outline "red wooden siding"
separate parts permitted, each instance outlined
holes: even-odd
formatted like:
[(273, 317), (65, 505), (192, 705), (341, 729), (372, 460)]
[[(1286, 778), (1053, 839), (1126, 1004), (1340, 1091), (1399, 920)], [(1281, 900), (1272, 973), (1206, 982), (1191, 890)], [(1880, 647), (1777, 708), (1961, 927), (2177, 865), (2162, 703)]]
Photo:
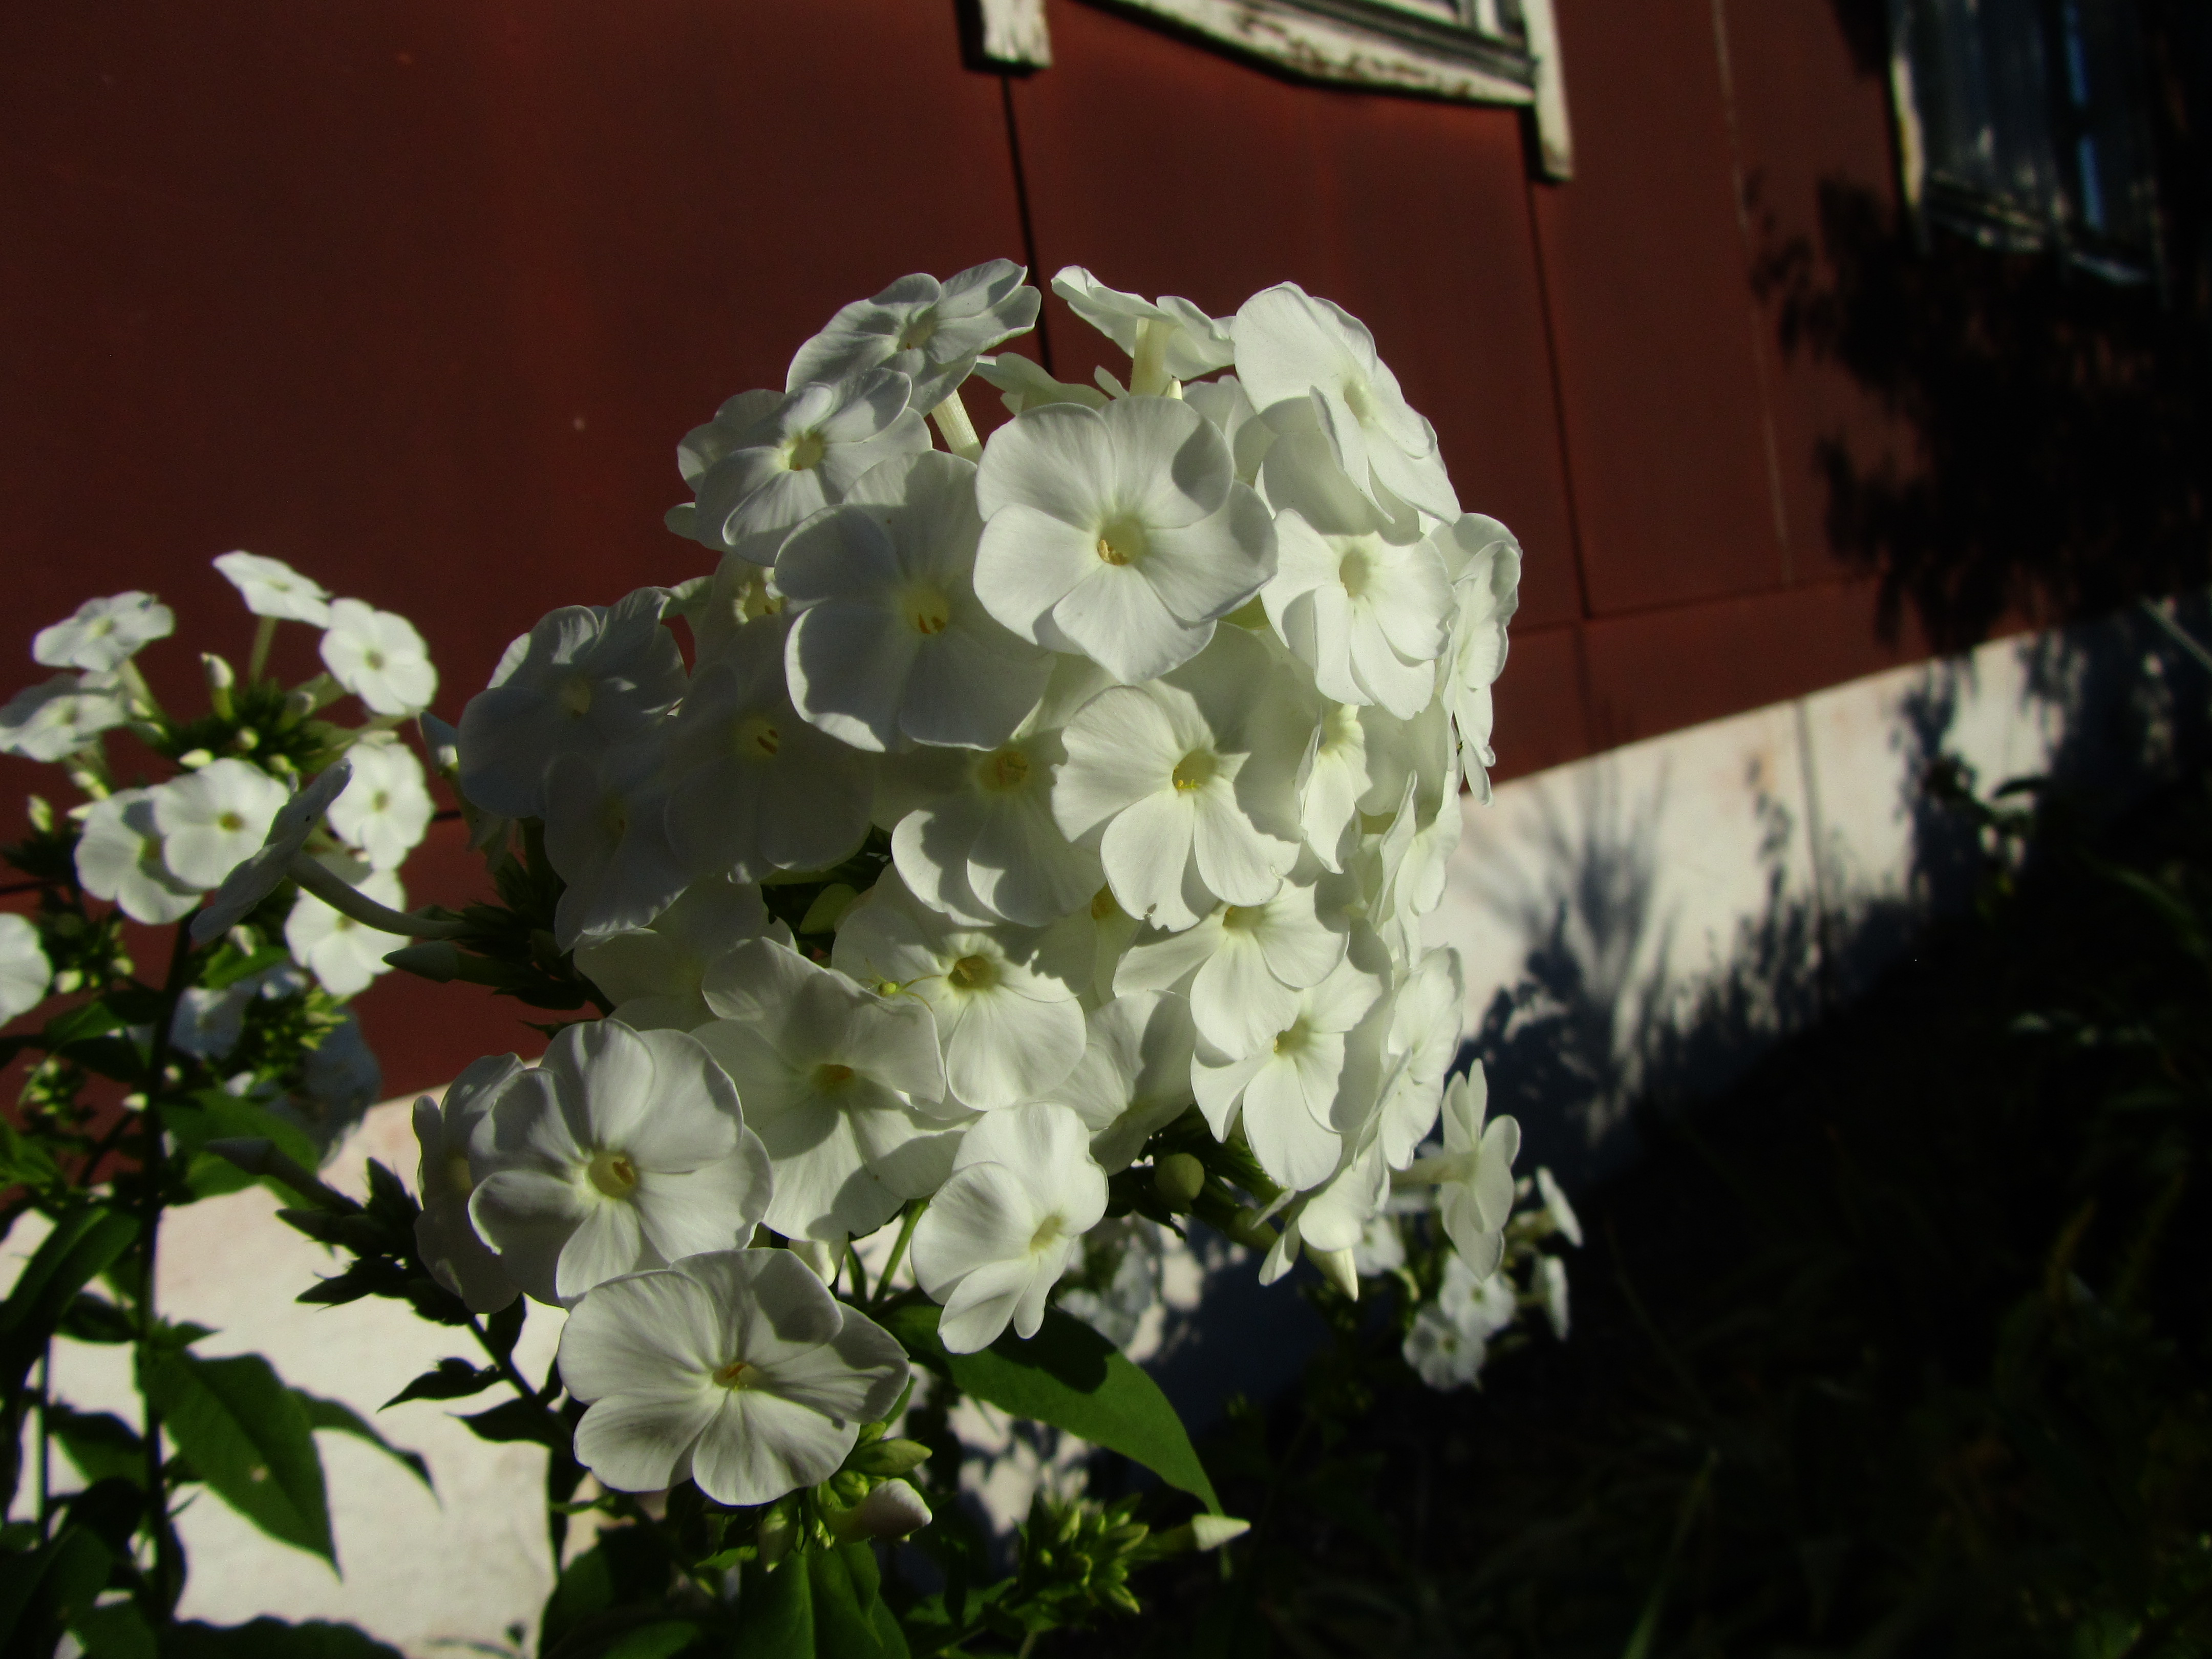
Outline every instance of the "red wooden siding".
[[(1041, 273), (1082, 262), (1117, 286), (1186, 295), (1217, 312), (1286, 276), (1360, 313), (1442, 437), (1464, 500), (1515, 525), (1529, 552), (1520, 632), (1499, 700), (1501, 769), (1507, 776), (1867, 672), (1917, 647), (1880, 643), (1869, 589), (1843, 581), (1825, 549), (1814, 446), (1837, 430), (1875, 450), (1895, 436), (1840, 376), (1783, 360), (1749, 276), (1762, 246), (1814, 231), (1818, 181), (1841, 173), (1887, 197), (1889, 163), (1881, 85), (1853, 58), (1826, 0), (1559, 0), (1578, 176), (1565, 188), (1530, 183), (1516, 114), (1304, 86), (1085, 0), (1052, 0), (1055, 68), (1010, 81), (962, 66), (952, 0), (344, 0), (143, 5), (12, 7), (0, 36), (0, 551), (8, 582), (0, 659), (27, 681), (28, 636), (88, 593), (151, 586), (179, 607), (191, 635), (242, 651), (249, 631), (207, 559), (236, 545), (273, 554), (422, 625), (446, 677), (439, 711), (454, 716), (507, 640), (547, 606), (693, 574), (703, 560), (659, 526), (679, 491), (672, 445), (729, 392), (779, 381), (789, 352), (839, 304), (903, 273), (1032, 251)], [(386, 981), (364, 1004), (395, 1087), (430, 1082), (492, 1041), (481, 1013), (426, 987)], [(469, 860), (441, 837), (416, 868), (421, 898), (459, 899), (473, 883)], [(1048, 343), (1063, 377), (1086, 377), (1103, 345), (1054, 302)], [(176, 648), (151, 653), (156, 684), (187, 685), (193, 665)], [(1771, 224), (1741, 213), (1739, 179), (1750, 179)]]

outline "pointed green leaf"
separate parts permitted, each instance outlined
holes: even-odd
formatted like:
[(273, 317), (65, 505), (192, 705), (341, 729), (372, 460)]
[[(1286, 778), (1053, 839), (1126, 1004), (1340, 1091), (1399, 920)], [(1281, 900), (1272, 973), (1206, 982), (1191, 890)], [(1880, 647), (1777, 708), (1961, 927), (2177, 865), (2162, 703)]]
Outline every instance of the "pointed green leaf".
[(352, 1626), (314, 1621), (293, 1626), (271, 1618), (261, 1618), (239, 1626), (216, 1626), (197, 1621), (175, 1625), (165, 1632), (161, 1647), (162, 1659), (404, 1659), (398, 1651)]
[(938, 1338), (939, 1308), (919, 1302), (894, 1310), (881, 1319), (915, 1359), (945, 1372), (966, 1393), (1011, 1413), (1052, 1425), (1085, 1441), (1115, 1450), (1151, 1469), (1168, 1484), (1200, 1498), (1211, 1512), (1220, 1513), (1219, 1500), (1174, 1407), (1151, 1377), (1091, 1328), (1055, 1309), (1048, 1310), (1036, 1337), (1025, 1341), (1008, 1332), (989, 1347), (973, 1354), (948, 1354)]
[(366, 1442), (408, 1469), (434, 1497), (436, 1490), (426, 1462), (419, 1454), (394, 1446), (356, 1412), (342, 1402), (295, 1390), (313, 1428), (343, 1433)]
[(184, 1350), (141, 1350), (141, 1386), (160, 1411), (165, 1425), (199, 1474), (227, 1504), (273, 1538), (336, 1562), (323, 1473), (307, 1408), (258, 1355), (205, 1360)]
[(728, 1652), (730, 1659), (817, 1659), (816, 1627), (809, 1572), (802, 1560), (787, 1559), (779, 1569), (769, 1572), (750, 1565), (743, 1569), (735, 1637)]
[(137, 1602), (125, 1601), (93, 1608), (79, 1615), (70, 1627), (89, 1659), (156, 1659), (156, 1643)]
[(127, 1480), (143, 1487), (145, 1480), (145, 1449), (138, 1432), (113, 1414), (82, 1413), (58, 1401), (47, 1408), (47, 1426), (71, 1462), (89, 1484), (110, 1478)]
[(814, 1613), (817, 1659), (908, 1659), (909, 1650), (896, 1620), (881, 1598), (878, 1573), (872, 1548), (866, 1544), (851, 1544), (805, 1557)]
[(43, 1652), (58, 1632), (88, 1609), (108, 1581), (114, 1560), (106, 1546), (87, 1528), (72, 1526), (33, 1552), (0, 1554), (0, 1654)]
[(31, 1257), (0, 1309), (0, 1395), (13, 1395), (81, 1290), (125, 1254), (137, 1237), (139, 1225), (137, 1216), (98, 1204), (86, 1204), (64, 1212)]
[(462, 1358), (449, 1358), (440, 1360), (434, 1369), (416, 1376), (379, 1410), (412, 1400), (441, 1401), (468, 1397), (499, 1382), (501, 1373), (494, 1367), (478, 1367)]
[(546, 1408), (532, 1401), (517, 1398), (483, 1412), (461, 1417), (460, 1420), (479, 1438), (499, 1443), (522, 1442), (543, 1444), (557, 1452), (568, 1453), (573, 1437), (566, 1425)]

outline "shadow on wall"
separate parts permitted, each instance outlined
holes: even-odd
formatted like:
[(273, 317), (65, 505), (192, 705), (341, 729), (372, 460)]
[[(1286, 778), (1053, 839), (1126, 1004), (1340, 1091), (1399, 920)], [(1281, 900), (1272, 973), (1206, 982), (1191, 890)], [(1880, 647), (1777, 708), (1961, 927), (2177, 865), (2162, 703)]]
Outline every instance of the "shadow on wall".
[[(1839, 557), (1881, 579), (1884, 630), (1893, 633), (1908, 607), (1939, 650), (1958, 650), (1982, 640), (2009, 613), (2051, 623), (2099, 615), (2141, 595), (2194, 590), (2212, 576), (2212, 520), (2205, 459), (2212, 451), (2212, 249), (2207, 243), (2206, 163), (2197, 133), (2212, 53), (2200, 0), (2144, 0), (2164, 238), (2165, 282), (2124, 288), (2080, 272), (2051, 254), (2004, 253), (1938, 229), (1924, 249), (1890, 204), (1890, 192), (1832, 177), (1820, 186), (1817, 234), (1784, 234), (1752, 183), (1750, 205), (1764, 227), (1752, 285), (1773, 315), (1783, 353), (1839, 366), (1908, 429), (1917, 455), (1909, 470), (1861, 459), (1838, 433), (1822, 437), (1812, 459), (1826, 487), (1826, 538)], [(1832, 0), (1861, 75), (1887, 76), (1887, 33), (1883, 0)]]

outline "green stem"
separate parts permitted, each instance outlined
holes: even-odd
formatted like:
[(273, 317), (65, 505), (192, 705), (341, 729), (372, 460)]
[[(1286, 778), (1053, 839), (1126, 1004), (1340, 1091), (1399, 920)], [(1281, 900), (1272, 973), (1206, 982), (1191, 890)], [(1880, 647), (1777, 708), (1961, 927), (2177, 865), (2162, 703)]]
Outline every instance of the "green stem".
[(870, 1304), (872, 1311), (880, 1310), (891, 1293), (891, 1283), (894, 1273), (901, 1263), (921, 1215), (930, 1201), (925, 1198), (909, 1206), (887, 1262), (877, 1283), (876, 1295)]
[(37, 1405), (39, 1422), (39, 1437), (37, 1466), (37, 1524), (40, 1539), (43, 1542), (49, 1536), (51, 1506), (51, 1430), (50, 1426), (52, 1340), (50, 1337), (44, 1346), (40, 1361)]
[[(142, 1123), (143, 1151), (140, 1171), (144, 1188), (142, 1220), (143, 1275), (138, 1300), (141, 1359), (150, 1348), (155, 1328), (158, 1233), (163, 1206), (166, 1148), (161, 1122), (161, 1102), (170, 1049), (170, 1035), (179, 1001), (193, 975), (189, 929), (179, 925), (174, 931), (172, 956), (151, 1036)], [(167, 1503), (159, 1410), (149, 1397), (143, 1401), (143, 1439), (146, 1460), (146, 1515), (155, 1556), (153, 1622), (158, 1632), (170, 1626), (181, 1577), (179, 1553)]]
[(250, 684), (261, 677), (276, 631), (278, 619), (272, 617), (259, 617), (245, 678)]
[(864, 1266), (853, 1243), (848, 1239), (846, 1249), (846, 1266), (854, 1301), (860, 1305), (868, 1305), (867, 1278)]

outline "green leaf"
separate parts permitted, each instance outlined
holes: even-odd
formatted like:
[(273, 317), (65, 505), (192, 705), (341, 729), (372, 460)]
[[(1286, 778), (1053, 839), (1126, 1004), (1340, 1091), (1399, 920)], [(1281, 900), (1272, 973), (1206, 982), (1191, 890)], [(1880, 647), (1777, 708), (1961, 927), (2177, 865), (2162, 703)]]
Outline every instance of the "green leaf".
[(315, 1621), (293, 1626), (271, 1618), (261, 1618), (240, 1626), (222, 1627), (195, 1621), (173, 1626), (165, 1633), (161, 1650), (163, 1659), (404, 1659), (404, 1656), (352, 1626)]
[(538, 1402), (518, 1398), (482, 1413), (465, 1416), (460, 1419), (477, 1437), (497, 1443), (524, 1442), (542, 1444), (559, 1453), (568, 1452), (573, 1437), (566, 1425)]
[(128, 1310), (102, 1297), (82, 1292), (76, 1296), (58, 1320), (57, 1334), (87, 1344), (122, 1344), (137, 1340), (137, 1324)]
[[(162, 1121), (188, 1158), (185, 1180), (196, 1199), (216, 1196), (256, 1185), (257, 1179), (222, 1158), (203, 1150), (210, 1140), (228, 1138), (264, 1138), (303, 1167), (312, 1170), (321, 1162), (321, 1152), (301, 1126), (253, 1101), (231, 1096), (218, 1089), (204, 1089), (165, 1108)], [(292, 1200), (291, 1189), (271, 1179), (262, 1183), (288, 1202)]]
[(728, 1652), (730, 1659), (817, 1659), (816, 1631), (810, 1575), (802, 1560), (788, 1559), (777, 1571), (763, 1572), (751, 1567), (745, 1571), (738, 1603), (735, 1636)]
[(323, 1472), (307, 1408), (259, 1355), (204, 1360), (185, 1351), (158, 1349), (141, 1350), (141, 1387), (160, 1411), (179, 1449), (217, 1495), (270, 1537), (321, 1556), (336, 1566)]
[(156, 1659), (157, 1648), (154, 1636), (137, 1603), (126, 1601), (94, 1608), (78, 1616), (70, 1627), (90, 1659)]
[(106, 1584), (113, 1565), (113, 1556), (95, 1535), (83, 1528), (70, 1528), (33, 1553), (0, 1555), (0, 1654), (33, 1653), (45, 1650), (59, 1628), (64, 1627), (89, 1608)]
[(121, 1016), (105, 1001), (94, 1000), (56, 1015), (46, 1024), (40, 1039), (42, 1045), (51, 1050), (116, 1030), (125, 1023)]
[(974, 1354), (949, 1354), (938, 1338), (939, 1308), (918, 1302), (890, 1311), (880, 1320), (917, 1360), (946, 1373), (964, 1392), (1014, 1414), (1047, 1423), (1092, 1443), (1115, 1450), (1151, 1469), (1169, 1485), (1200, 1498), (1212, 1513), (1222, 1512), (1216, 1492), (1172, 1405), (1151, 1377), (1089, 1327), (1056, 1309), (1048, 1310), (1036, 1337), (1024, 1341), (1009, 1332), (988, 1348)]
[(124, 1255), (138, 1236), (139, 1222), (134, 1215), (101, 1205), (84, 1204), (63, 1212), (33, 1255), (0, 1309), (0, 1394), (15, 1394), (53, 1330), (82, 1289)]
[(67, 1457), (89, 1484), (108, 1478), (125, 1480), (143, 1488), (145, 1479), (145, 1449), (138, 1432), (112, 1413), (84, 1413), (57, 1401), (47, 1408), (47, 1421), (53, 1437), (59, 1442)]
[(434, 1370), (417, 1376), (379, 1410), (412, 1400), (441, 1401), (468, 1397), (500, 1381), (501, 1374), (495, 1367), (478, 1367), (462, 1358), (449, 1358), (440, 1360)]
[(434, 1485), (427, 1462), (417, 1453), (396, 1447), (354, 1410), (340, 1401), (316, 1396), (300, 1390), (293, 1390), (307, 1414), (312, 1428), (343, 1433), (368, 1443), (407, 1468), (435, 1497)]
[(668, 1659), (696, 1643), (702, 1633), (697, 1625), (684, 1620), (658, 1620), (627, 1630), (595, 1650), (601, 1659)]
[(878, 1573), (872, 1549), (866, 1544), (851, 1544), (805, 1557), (811, 1584), (817, 1659), (908, 1659), (909, 1650), (895, 1617), (881, 1598)]

